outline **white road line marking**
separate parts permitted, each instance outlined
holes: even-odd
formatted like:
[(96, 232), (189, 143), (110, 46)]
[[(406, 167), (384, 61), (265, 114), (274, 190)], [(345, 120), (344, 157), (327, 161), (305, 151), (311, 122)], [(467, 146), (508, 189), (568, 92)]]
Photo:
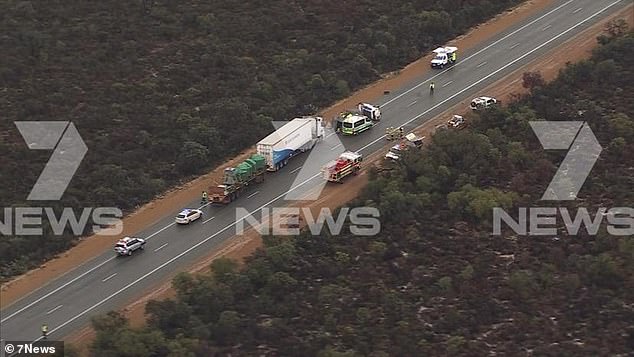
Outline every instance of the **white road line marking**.
[[(211, 235), (157, 267), (123, 287), (109, 296), (96, 303), (50, 331), (52, 333), (62, 328), (131, 287), (183, 256), (210, 240), (232, 227), (239, 221), (245, 218), (241, 218), (226, 226), (217, 232)], [(452, 99), (458, 95), (480, 83), (538, 50), (555, 40), (600, 14), (622, 0), (618, 0), (598, 11), (547, 41), (495, 71), (458, 92), (452, 96), (406, 122), (405, 124), (409, 124), (425, 114)], [(284, 193), (281, 194), (253, 211), (252, 212), (258, 211), (283, 197), (291, 191), (320, 176), (320, 173), (318, 173)], [(518, 31), (573, 1), (574, 0), (570, 0), (537, 19), (479, 51), (476, 54)], [(360, 151), (384, 139), (385, 134), (359, 150)], [(40, 341), (43, 337), (40, 336), (32, 342)], [(26, 307), (20, 310), (22, 311), (27, 308)], [(10, 316), (15, 316), (17, 312)], [(35, 302), (28, 305), (32, 306)], [(9, 317), (2, 320), (6, 321)]]
[(103, 279), (102, 278), (102, 282), (105, 282), (109, 280), (115, 276), (117, 275), (117, 273), (113, 273), (113, 274)]
[(302, 168), (302, 166), (301, 166), (297, 168), (292, 170), (291, 172), (290, 170), (290, 174), (294, 173), (295, 172), (296, 172)]
[(452, 81), (450, 81), (446, 83), (441, 87), (445, 87), (451, 84), (452, 83), (454, 82)]
[(341, 143), (335, 146), (330, 149), (331, 151), (334, 150), (339, 147), (343, 145)]
[[(406, 125), (416, 120), (450, 100), (470, 89), (494, 75), (514, 64), (562, 36), (583, 24), (623, 0), (617, 0), (598, 11), (581, 21), (564, 31), (560, 33), (536, 47), (498, 69), (461, 90), (453, 95), (407, 121), (402, 125)], [(385, 134), (356, 151), (359, 152), (367, 148), (384, 139), (386, 135)], [(319, 176), (318, 174), (313, 177)]]
[(542, 31), (544, 31), (550, 28), (551, 26), (552, 28), (552, 24), (550, 24), (548, 25), (543, 28), (542, 27)]
[[(0, 321), (1, 324), (13, 317), (20, 313), (45, 299), (87, 275), (109, 262), (116, 258), (116, 256), (113, 256), (78, 276), (41, 297), (22, 308), (11, 314)], [(174, 225), (174, 223), (171, 223), (156, 232), (145, 238), (146, 241), (170, 227)], [(58, 278), (59, 279), (64, 276), (72, 272), (73, 271), (69, 271)], [(10, 306), (22, 300), (21, 299), (8, 306)], [(32, 295), (39, 290), (39, 289), (31, 293)]]
[(513, 49), (519, 45), (519, 43), (517, 43), (513, 44), (510, 48), (511, 49)]
[[(458, 66), (504, 40), (523, 30), (544, 18), (573, 2), (575, 0), (569, 0), (548, 12), (497, 40), (473, 54), (463, 59), (452, 67)], [(40, 298), (1, 320), (0, 323), (4, 322), (60, 290), (73, 283), (79, 279), (102, 266), (104, 264), (114, 259), (113, 257), (96, 266), (91, 269)], [(425, 84), (428, 80), (426, 80), (395, 97), (380, 106), (384, 106), (389, 104)], [(175, 224), (172, 223), (146, 238), (146, 240)], [(431, 77), (429, 80), (436, 78), (450, 70), (449, 68)], [(619, 0), (600, 11), (599, 13), (619, 2)], [(20, 299), (8, 306), (10, 306), (22, 300)], [(70, 271), (60, 276), (60, 278), (71, 272)], [(597, 13), (591, 16), (592, 17), (596, 16)], [(205, 207), (205, 205), (198, 209)], [(32, 294), (39, 290), (39, 289), (32, 293)]]
[(46, 313), (48, 315), (61, 308), (64, 305), (60, 305), (56, 307)]
[(581, 7), (573, 11), (573, 14), (577, 13), (583, 9)]
[(417, 103), (417, 101), (414, 101), (407, 106), (409, 107)]
[(250, 198), (258, 194), (260, 192), (258, 191), (257, 191), (253, 193), (246, 198)]
[(156, 252), (160, 250), (166, 246), (168, 245), (168, 243), (164, 243), (164, 244), (155, 249), (154, 252)]
[(332, 132), (334, 133), (331, 133), (324, 137), (327, 138), (335, 134), (336, 134), (336, 132)]
[(485, 61), (483, 62), (478, 65), (477, 64), (477, 68), (484, 66), (487, 62)]
[[(543, 15), (525, 25), (510, 33), (506, 35), (500, 39), (483, 48), (475, 53), (463, 59), (454, 65), (453, 67), (459, 66), (475, 56), (506, 39), (515, 34), (530, 26), (549, 15), (557, 11), (563, 7), (573, 2), (575, 0), (569, 0), (564, 3)], [(415, 90), (429, 81), (451, 70), (451, 67), (437, 74), (413, 87), (399, 95), (389, 100), (381, 105), (379, 106), (383, 107), (391, 103), (405, 95)]]
[(212, 217), (202, 222), (204, 224), (205, 224), (210, 221), (216, 218), (215, 217), (215, 216)]

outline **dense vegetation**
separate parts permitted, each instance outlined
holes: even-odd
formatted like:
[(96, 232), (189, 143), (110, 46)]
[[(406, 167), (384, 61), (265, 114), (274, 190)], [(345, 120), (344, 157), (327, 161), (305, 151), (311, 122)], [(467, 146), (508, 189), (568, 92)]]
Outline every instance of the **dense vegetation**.
[(544, 151), (527, 123), (534, 120), (586, 120), (605, 149), (576, 201), (554, 203), (567, 205), (571, 212), (586, 206), (593, 216), (598, 207), (630, 206), (634, 200), (633, 186), (634, 146), (634, 33), (603, 37), (592, 59), (568, 66), (553, 83), (545, 85), (537, 73), (525, 75), (525, 85), (532, 88), (530, 95), (519, 97), (506, 108), (494, 108), (474, 117), (470, 130), (437, 132), (423, 154), (410, 156), (395, 170), (373, 174), (364, 194), (353, 204), (379, 207), (382, 217), (382, 233), (374, 237), (311, 235), (305, 232), (292, 240), (266, 236), (264, 248), (248, 259), (243, 269), (228, 259), (213, 262), (213, 273), (200, 275), (180, 274), (173, 282), (178, 294), (176, 299), (150, 302), (147, 307), (148, 327), (141, 329), (130, 329), (122, 316), (114, 312), (93, 320), (98, 335), (93, 347), (93, 356), (349, 356), (483, 356), (487, 355), (590, 356), (626, 355), (634, 349), (634, 236), (611, 236), (603, 223), (595, 237), (584, 230), (569, 236), (559, 219), (558, 236), (519, 236), (505, 229), (503, 236), (492, 235), (492, 208), (501, 206), (512, 212), (518, 208), (548, 205), (539, 200), (565, 153)]
[[(224, 0), (202, 1), (147, 0), (107, 2), (57, 2), (7, 1), (2, 4), (0, 73), (3, 119), (0, 123), (2, 161), (0, 195), (5, 205), (31, 205), (25, 199), (50, 155), (50, 151), (29, 151), (12, 122), (18, 120), (72, 120), (90, 149), (62, 201), (43, 204), (64, 207), (116, 206), (128, 212), (178, 183), (217, 164), (254, 143), (273, 129), (270, 120), (284, 120), (310, 113), (379, 78), (381, 73), (396, 70), (443, 42), (522, 0), (393, 0), (314, 1), (310, 0)], [(71, 233), (57, 238), (48, 231), (42, 237), (0, 236), (0, 280), (15, 275), (67, 248), (76, 240)]]

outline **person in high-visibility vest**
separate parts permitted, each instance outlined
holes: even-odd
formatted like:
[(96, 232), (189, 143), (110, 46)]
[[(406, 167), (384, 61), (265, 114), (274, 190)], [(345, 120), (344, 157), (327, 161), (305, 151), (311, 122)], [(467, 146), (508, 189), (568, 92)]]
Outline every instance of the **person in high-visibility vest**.
[(435, 85), (434, 82), (431, 82), (430, 85), (430, 94), (431, 96), (434, 92)]
[(456, 60), (456, 54), (455, 50), (452, 54), (452, 62), (455, 62)]
[(202, 194), (201, 203), (207, 203), (208, 196), (206, 191), (203, 191)]
[(43, 324), (41, 328), (43, 339), (46, 339), (47, 337), (48, 328), (46, 324)]

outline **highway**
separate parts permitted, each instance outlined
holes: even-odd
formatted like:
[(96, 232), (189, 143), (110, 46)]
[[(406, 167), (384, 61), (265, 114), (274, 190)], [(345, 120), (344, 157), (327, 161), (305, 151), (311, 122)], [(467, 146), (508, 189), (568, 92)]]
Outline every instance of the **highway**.
[[(298, 156), (279, 172), (267, 174), (266, 182), (252, 187), (235, 202), (227, 206), (205, 206), (203, 218), (187, 226), (178, 226), (173, 223), (175, 215), (184, 207), (174, 207), (174, 213), (135, 235), (148, 239), (146, 250), (129, 257), (116, 258), (112, 249), (53, 281), (1, 311), (0, 336), (1, 340), (40, 340), (40, 324), (48, 323), (50, 340), (59, 340), (89, 323), (92, 316), (123, 307), (142, 293), (213, 252), (221, 243), (235, 236), (236, 207), (244, 207), (257, 218), (262, 207), (284, 206), (289, 203), (286, 195), (293, 184), (292, 193), (301, 196), (315, 191), (324, 180), (317, 174), (322, 165), (345, 150), (359, 151), (366, 156), (386, 146), (384, 136), (386, 126), (404, 126), (407, 132), (461, 101), (485, 94), (481, 90), (543, 54), (555, 49), (571, 37), (607, 16), (631, 4), (629, 0), (570, 0), (558, 1), (538, 14), (509, 29), (468, 52), (458, 51), (458, 63), (452, 67), (428, 72), (425, 76), (383, 97), (380, 103), (383, 115), (379, 125), (357, 136), (342, 137), (329, 131), (326, 138), (310, 152)], [(432, 79), (436, 85), (435, 93), (430, 97), (428, 87)], [(199, 202), (192, 202), (189, 207), (200, 207)]]

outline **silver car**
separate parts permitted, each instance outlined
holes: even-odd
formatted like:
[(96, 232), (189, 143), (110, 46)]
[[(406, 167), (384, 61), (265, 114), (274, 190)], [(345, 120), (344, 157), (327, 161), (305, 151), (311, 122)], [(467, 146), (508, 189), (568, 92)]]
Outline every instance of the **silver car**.
[(143, 250), (146, 243), (144, 239), (136, 237), (125, 237), (117, 242), (114, 249), (118, 255), (126, 255), (130, 256), (135, 251), (139, 249)]

